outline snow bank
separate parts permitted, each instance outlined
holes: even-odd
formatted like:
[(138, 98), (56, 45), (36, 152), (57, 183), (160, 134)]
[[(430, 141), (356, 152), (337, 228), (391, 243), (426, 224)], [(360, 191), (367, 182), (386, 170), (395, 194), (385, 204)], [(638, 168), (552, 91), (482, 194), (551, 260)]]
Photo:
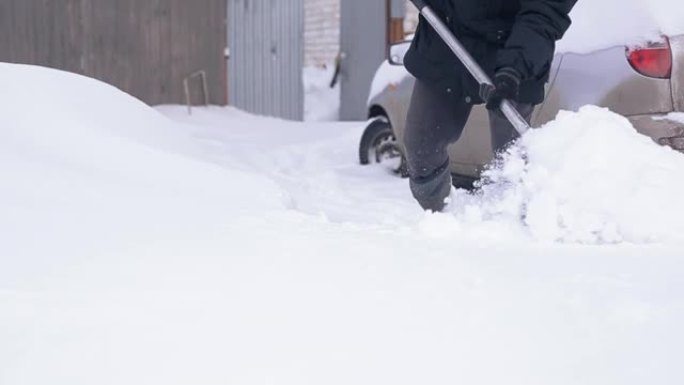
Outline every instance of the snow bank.
[[(363, 127), (356, 123), (305, 124), (256, 117), (231, 109), (199, 108), (189, 117), (181, 106), (159, 108), (176, 123), (112, 87), (78, 76), (34, 67), (0, 65), (0, 99), (6, 107), (0, 122), (0, 385), (179, 384), (397, 384), (526, 384), (593, 385), (680, 384), (684, 376), (680, 358), (684, 355), (684, 309), (681, 244), (671, 243), (593, 246), (540, 242), (536, 239), (597, 240), (584, 234), (595, 227), (607, 242), (614, 233), (578, 220), (569, 228), (550, 225), (550, 233), (541, 231), (545, 219), (530, 207), (570, 207), (562, 218), (576, 218), (585, 211), (618, 224), (622, 238), (647, 239), (670, 235), (661, 227), (650, 233), (652, 214), (643, 212), (643, 228), (617, 215), (618, 205), (608, 201), (606, 213), (597, 211), (593, 199), (555, 186), (575, 186), (581, 171), (600, 183), (600, 170), (610, 169), (604, 188), (625, 204), (646, 202), (632, 190), (661, 194), (653, 185), (677, 189), (679, 158), (634, 135), (623, 121), (604, 111), (589, 109), (569, 115), (523, 139), (530, 160), (526, 169), (517, 155), (510, 155), (501, 171), (492, 170), (492, 188), (481, 196), (456, 195), (474, 204), (462, 212), (427, 215), (412, 201), (406, 181), (390, 176), (383, 168), (358, 166), (357, 143)], [(592, 153), (602, 143), (616, 159)], [(627, 175), (633, 173), (647, 183), (636, 185)], [(583, 169), (570, 161), (588, 157)], [(600, 140), (589, 140), (593, 129)], [(624, 170), (619, 161), (637, 170)]]
[[(21, 255), (50, 255), (107, 253), (136, 242), (153, 243), (160, 238), (183, 237), (190, 227), (197, 226), (199, 232), (218, 225), (215, 221), (206, 221), (213, 216), (235, 215), (246, 210), (226, 202), (259, 199), (266, 208), (282, 205), (280, 194), (267, 179), (217, 167), (201, 158), (203, 150), (187, 138), (185, 130), (141, 102), (115, 88), (95, 80), (68, 73), (31, 66), (0, 64), (0, 102), (4, 107), (0, 122), (0, 179), (5, 183), (0, 191), (2, 248), (2, 256), (17, 258)], [(235, 189), (236, 185), (247, 185), (256, 190)]]
[(498, 164), (485, 174), (487, 182), (477, 197), (457, 194), (453, 205), (458, 212), (467, 212), (470, 217), (498, 221), (520, 221), (535, 239), (540, 240), (592, 243), (683, 241), (684, 215), (677, 209), (678, 201), (684, 194), (684, 155), (669, 148), (657, 145), (649, 138), (638, 133), (627, 119), (604, 109), (588, 106), (577, 112), (561, 112), (556, 120), (527, 134), (499, 160)]

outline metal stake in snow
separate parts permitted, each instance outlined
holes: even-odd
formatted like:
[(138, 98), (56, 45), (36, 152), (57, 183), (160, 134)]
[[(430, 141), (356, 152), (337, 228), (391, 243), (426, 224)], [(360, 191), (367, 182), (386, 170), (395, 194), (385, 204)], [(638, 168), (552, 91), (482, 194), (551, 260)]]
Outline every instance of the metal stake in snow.
[[(476, 80), (480, 84), (485, 84), (494, 85), (489, 77), (483, 70), (433, 10), (426, 4), (424, 0), (411, 0), (413, 4), (417, 7), (421, 14), (429, 23)], [(519, 134), (522, 135), (531, 128), (509, 100), (504, 100), (500, 107), (501, 111), (510, 122)]]

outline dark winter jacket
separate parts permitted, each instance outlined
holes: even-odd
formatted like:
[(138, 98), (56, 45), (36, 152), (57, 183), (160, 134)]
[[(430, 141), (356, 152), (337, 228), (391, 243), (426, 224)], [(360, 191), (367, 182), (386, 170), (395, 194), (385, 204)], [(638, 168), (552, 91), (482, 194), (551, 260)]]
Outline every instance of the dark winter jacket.
[[(571, 24), (568, 14), (577, 0), (425, 0), (427, 4), (437, 13), (486, 72), (492, 77), (498, 68), (514, 67), (522, 76), (519, 102), (538, 104), (544, 100), (544, 84), (548, 81), (551, 63), (555, 52), (555, 42), (562, 37)], [(431, 85), (453, 92), (461, 92), (463, 96), (475, 103), (481, 103), (478, 93), (479, 86), (428, 23), (421, 17), (415, 37), (405, 59), (406, 68), (418, 79)]]

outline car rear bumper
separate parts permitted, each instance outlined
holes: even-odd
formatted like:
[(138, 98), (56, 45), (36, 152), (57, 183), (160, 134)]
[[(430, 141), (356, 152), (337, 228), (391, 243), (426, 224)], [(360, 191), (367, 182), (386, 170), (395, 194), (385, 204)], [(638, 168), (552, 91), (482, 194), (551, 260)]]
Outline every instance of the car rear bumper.
[(639, 132), (650, 137), (659, 144), (671, 147), (679, 151), (684, 152), (684, 122), (680, 122), (667, 119), (664, 115), (637, 115), (628, 118), (637, 130)]

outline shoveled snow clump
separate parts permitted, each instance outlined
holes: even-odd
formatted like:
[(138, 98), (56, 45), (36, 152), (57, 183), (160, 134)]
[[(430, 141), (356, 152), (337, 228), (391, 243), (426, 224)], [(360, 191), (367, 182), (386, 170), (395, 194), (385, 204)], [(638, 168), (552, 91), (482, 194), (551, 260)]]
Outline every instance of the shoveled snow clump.
[(684, 193), (684, 156), (669, 148), (657, 145), (649, 138), (638, 133), (627, 119), (602, 108), (587, 105), (578, 112), (561, 112), (555, 121), (527, 133), (498, 160), (486, 173), (481, 191), (475, 196), (459, 193), (453, 197), (455, 210), (472, 216), (497, 220), (520, 220), (535, 239), (589, 243), (650, 242), (683, 239), (684, 216), (675, 206)]

